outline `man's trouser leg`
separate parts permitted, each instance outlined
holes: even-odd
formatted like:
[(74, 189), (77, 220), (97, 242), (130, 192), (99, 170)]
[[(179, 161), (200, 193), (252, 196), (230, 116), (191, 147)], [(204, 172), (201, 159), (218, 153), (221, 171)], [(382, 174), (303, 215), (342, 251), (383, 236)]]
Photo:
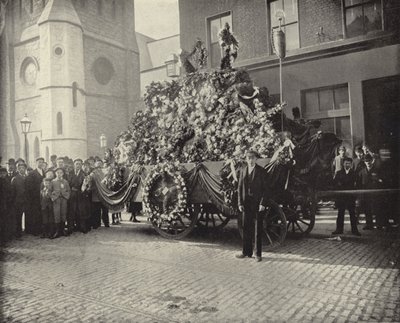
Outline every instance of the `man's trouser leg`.
[(344, 223), (345, 207), (344, 203), (342, 202), (337, 201), (336, 204), (338, 209), (338, 213), (336, 223), (336, 231), (341, 232), (343, 232), (344, 227)]
[(108, 214), (109, 212), (107, 207), (105, 207), (102, 203), (101, 206), (101, 216), (103, 223), (105, 226), (109, 226), (109, 214)]
[(256, 255), (257, 257), (261, 257), (262, 253), (262, 244), (263, 224), (263, 219), (264, 215), (263, 212), (260, 212), (256, 211), (256, 222), (255, 233), (256, 251)]
[(68, 231), (72, 234), (75, 224), (77, 209), (77, 192), (75, 191), (71, 191), (71, 193), (70, 198), (68, 202), (67, 222)]
[(101, 224), (101, 203), (99, 202), (92, 202), (92, 225), (94, 229), (98, 228)]
[(243, 255), (251, 257), (253, 253), (253, 245), (254, 231), (255, 227), (254, 225), (255, 213), (254, 206), (252, 202), (253, 201), (248, 201), (244, 203), (243, 222)]
[(351, 230), (353, 233), (358, 232), (357, 221), (357, 219), (355, 209), (355, 201), (349, 201), (347, 204), (347, 208), (349, 212), (350, 217), (351, 229)]
[(15, 233), (17, 237), (21, 236), (22, 234), (22, 216), (24, 212), (25, 211), (21, 208), (17, 206), (16, 208), (15, 219), (16, 226), (15, 229)]

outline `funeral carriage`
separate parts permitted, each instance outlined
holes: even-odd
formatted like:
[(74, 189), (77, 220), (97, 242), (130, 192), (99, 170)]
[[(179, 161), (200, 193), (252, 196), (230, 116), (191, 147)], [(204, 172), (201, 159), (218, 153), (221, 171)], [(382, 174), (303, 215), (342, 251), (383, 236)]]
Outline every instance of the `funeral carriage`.
[(300, 120), (294, 121), (284, 115), (281, 105), (274, 102), (267, 89), (255, 87), (247, 71), (233, 69), (231, 63), (237, 50), (237, 44), (226, 26), (221, 49), (226, 53), (221, 62), (221, 69), (211, 71), (203, 68), (206, 61), (206, 51), (201, 42), (197, 42), (192, 53), (187, 53), (182, 62), (188, 74), (170, 82), (154, 82), (147, 87), (144, 99), (146, 108), (136, 113), (128, 129), (119, 136), (108, 161), (109, 171), (106, 177), (94, 176), (102, 200), (111, 208), (120, 208), (127, 200), (145, 213), (157, 232), (167, 238), (180, 239), (188, 235), (196, 226), (214, 230), (222, 229), (231, 219), (238, 219), (238, 226), (241, 231), (241, 217), (237, 209), (236, 194), (236, 173), (243, 164), (245, 151), (251, 148), (260, 154), (259, 164), (264, 167), (268, 175), (268, 182), (273, 193), (264, 217), (264, 228), (266, 243), (279, 245), (285, 238), (287, 233), (304, 235), (310, 232), (314, 226), (316, 209), (315, 190), (323, 180), (323, 175), (329, 168), (336, 145), (340, 142), (334, 135), (318, 132), (318, 125), (306, 123)]

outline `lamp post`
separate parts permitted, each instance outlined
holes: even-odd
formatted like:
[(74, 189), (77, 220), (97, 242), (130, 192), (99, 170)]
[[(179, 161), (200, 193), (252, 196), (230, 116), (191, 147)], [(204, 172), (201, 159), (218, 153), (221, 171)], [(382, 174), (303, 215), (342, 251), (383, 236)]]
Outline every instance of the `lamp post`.
[(104, 149), (107, 147), (107, 139), (105, 135), (103, 134), (101, 134), (100, 137), (100, 146), (103, 150)]
[(28, 117), (26, 113), (23, 118), (22, 118), (20, 122), (21, 126), (22, 133), (24, 134), (24, 138), (25, 142), (24, 144), (25, 154), (25, 159), (27, 164), (28, 162), (28, 152), (27, 135), (30, 131), (31, 123), (32, 123)]
[[(274, 50), (276, 54), (279, 58), (279, 62), (280, 96), (280, 103), (282, 106), (283, 102), (283, 94), (282, 71), (282, 60), (285, 58), (286, 54), (286, 43), (285, 34), (282, 29), (282, 21), (285, 16), (284, 11), (280, 10), (276, 12), (276, 17), (278, 18), (279, 22), (279, 29), (277, 30), (273, 30), (273, 44)], [(281, 122), (282, 124), (282, 132), (283, 130), (283, 110), (281, 114), (282, 118)]]

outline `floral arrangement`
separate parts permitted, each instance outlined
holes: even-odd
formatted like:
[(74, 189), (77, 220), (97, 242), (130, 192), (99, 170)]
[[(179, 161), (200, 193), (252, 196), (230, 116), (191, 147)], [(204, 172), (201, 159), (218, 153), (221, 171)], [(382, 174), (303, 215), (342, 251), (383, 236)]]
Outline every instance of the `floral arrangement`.
[(187, 75), (177, 80), (160, 82), (152, 82), (146, 89), (144, 100), (146, 108), (136, 113), (128, 129), (117, 138), (113, 154), (117, 163), (147, 165), (151, 165), (171, 161), (180, 163), (209, 161), (221, 161), (231, 158), (240, 159), (244, 158), (245, 151), (251, 148), (257, 151), (262, 158), (271, 157), (273, 153), (280, 144), (280, 140), (272, 124), (273, 117), (281, 112), (281, 105), (271, 106), (267, 95), (257, 95), (257, 90), (251, 97), (251, 108), (243, 102), (238, 85), (246, 83), (252, 85), (250, 77), (246, 71), (226, 69), (219, 71), (199, 71)]
[[(152, 168), (148, 174), (144, 183), (143, 192), (143, 203), (144, 211), (147, 213), (149, 221), (154, 223), (160, 227), (164, 223), (166, 223), (172, 227), (176, 226), (182, 213), (185, 211), (187, 202), (187, 191), (184, 179), (183, 179), (181, 170), (177, 164), (169, 163), (160, 163)], [(161, 178), (162, 184), (167, 184), (163, 181), (169, 176), (173, 181), (173, 185), (169, 187), (166, 185), (162, 185), (157, 189), (161, 192), (155, 192), (156, 188), (156, 184)], [(158, 207), (151, 200), (150, 196), (161, 196), (163, 207)], [(173, 201), (175, 193), (177, 198), (177, 202)], [(173, 204), (172, 209), (170, 204)]]

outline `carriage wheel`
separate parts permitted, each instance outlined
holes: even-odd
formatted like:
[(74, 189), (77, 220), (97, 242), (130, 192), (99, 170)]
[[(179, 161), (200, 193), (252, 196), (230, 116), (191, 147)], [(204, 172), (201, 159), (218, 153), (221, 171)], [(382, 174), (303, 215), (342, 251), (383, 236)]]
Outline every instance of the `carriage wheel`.
[(152, 225), (159, 234), (165, 238), (172, 239), (181, 239), (187, 236), (194, 228), (196, 224), (199, 212), (198, 206), (192, 205), (188, 205), (185, 211), (181, 214), (177, 220), (170, 223), (166, 221), (161, 222), (161, 224), (156, 224), (158, 223), (152, 221)]
[(287, 220), (287, 230), (290, 235), (304, 236), (310, 233), (313, 228), (315, 223), (316, 207), (316, 203), (313, 201), (307, 201), (307, 202), (295, 204), (283, 207), (283, 212), (285, 213)]
[[(263, 240), (263, 244), (273, 248), (280, 246), (284, 241), (286, 237), (287, 231), (287, 223), (285, 215), (280, 206), (274, 201), (270, 200), (269, 202), (269, 206), (263, 220), (263, 233), (264, 231)], [(238, 217), (238, 226), (241, 237), (243, 237), (243, 228), (242, 217), (240, 214)]]
[(225, 216), (222, 212), (212, 205), (208, 204), (203, 204), (200, 210), (200, 211), (197, 223), (198, 227), (208, 229), (217, 230), (221, 229), (226, 226), (230, 219), (230, 217)]

